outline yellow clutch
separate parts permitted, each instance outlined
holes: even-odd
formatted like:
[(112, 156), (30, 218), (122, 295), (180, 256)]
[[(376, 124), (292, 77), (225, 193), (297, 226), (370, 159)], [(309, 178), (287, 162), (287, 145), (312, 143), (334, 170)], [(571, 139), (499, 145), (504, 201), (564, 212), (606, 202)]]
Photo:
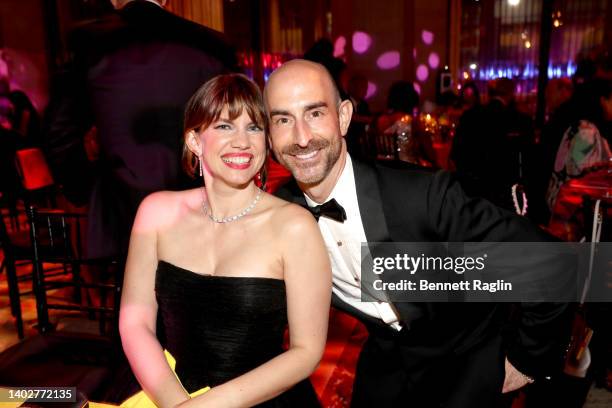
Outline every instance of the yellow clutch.
[[(123, 402), (120, 406), (122, 408), (156, 408), (156, 406), (149, 398), (144, 391), (140, 391), (134, 395)], [(166, 350), (164, 350), (165, 357), (174, 373), (176, 362), (172, 355)], [(209, 390), (211, 387), (206, 387), (201, 389), (190, 394), (192, 398), (202, 394)]]

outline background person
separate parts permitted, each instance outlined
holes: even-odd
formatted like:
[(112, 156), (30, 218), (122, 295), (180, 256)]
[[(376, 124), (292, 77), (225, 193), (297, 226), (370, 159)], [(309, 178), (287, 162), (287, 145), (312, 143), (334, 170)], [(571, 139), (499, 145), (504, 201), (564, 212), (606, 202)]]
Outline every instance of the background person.
[[(180, 172), (182, 117), (184, 104), (200, 85), (217, 74), (235, 69), (236, 61), (233, 50), (218, 33), (163, 10), (164, 0), (111, 0), (118, 12), (75, 29), (71, 34), (72, 61), (63, 86), (56, 86), (49, 105), (45, 137), (46, 149), (56, 180), (63, 185), (65, 195), (77, 204), (89, 203), (87, 253), (89, 257), (123, 257), (127, 252), (130, 230), (138, 206), (145, 196), (158, 190), (186, 188), (187, 180)], [(84, 135), (96, 126), (100, 149), (98, 162), (94, 166), (88, 161), (84, 146)]]

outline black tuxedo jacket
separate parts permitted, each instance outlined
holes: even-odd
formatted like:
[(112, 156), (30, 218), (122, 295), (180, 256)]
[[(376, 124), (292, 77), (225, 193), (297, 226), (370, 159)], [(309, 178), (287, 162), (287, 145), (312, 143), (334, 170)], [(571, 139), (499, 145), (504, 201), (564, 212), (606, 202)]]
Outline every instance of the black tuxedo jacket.
[[(185, 188), (186, 177), (181, 170), (182, 129), (184, 105), (197, 88), (215, 75), (236, 69), (237, 63), (233, 48), (226, 43), (219, 33), (179, 17), (150, 2), (135, 0), (116, 13), (77, 28), (70, 34), (72, 61), (63, 79), (52, 93), (46, 129), (46, 148), (56, 177), (64, 186), (68, 196), (81, 203), (90, 200), (90, 222), (88, 234), (89, 256), (104, 256), (121, 254), (126, 251), (132, 221), (140, 201), (149, 193), (160, 190)], [(100, 145), (100, 158), (95, 169), (87, 162), (83, 146), (83, 136), (93, 125), (97, 128)]]
[[(495, 206), (486, 200), (468, 197), (451, 174), (443, 171), (435, 172), (412, 168), (391, 168), (380, 165), (363, 163), (352, 160), (359, 206), (365, 232), (368, 242), (498, 242), (506, 241), (527, 242), (549, 241), (553, 239), (524, 218)], [(433, 360), (467, 352), (504, 331), (504, 352), (519, 371), (533, 377), (548, 375), (558, 367), (560, 346), (567, 338), (569, 327), (567, 304), (542, 303), (521, 305), (518, 324), (508, 328), (508, 305), (492, 303), (415, 303), (395, 302), (394, 306), (408, 331), (403, 341), (406, 370), (420, 369)], [(381, 324), (335, 297), (333, 305), (356, 316), (372, 328)], [(305, 199), (294, 181), (277, 194), (281, 197), (305, 205)]]

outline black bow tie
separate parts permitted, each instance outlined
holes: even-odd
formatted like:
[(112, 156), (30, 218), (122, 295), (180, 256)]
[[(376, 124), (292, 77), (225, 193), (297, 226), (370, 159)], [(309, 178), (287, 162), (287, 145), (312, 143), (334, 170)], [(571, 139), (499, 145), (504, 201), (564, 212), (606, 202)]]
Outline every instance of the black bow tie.
[(308, 207), (308, 209), (313, 215), (317, 221), (322, 216), (330, 218), (342, 223), (347, 219), (346, 213), (343, 207), (334, 199), (333, 199), (323, 204), (312, 207)]

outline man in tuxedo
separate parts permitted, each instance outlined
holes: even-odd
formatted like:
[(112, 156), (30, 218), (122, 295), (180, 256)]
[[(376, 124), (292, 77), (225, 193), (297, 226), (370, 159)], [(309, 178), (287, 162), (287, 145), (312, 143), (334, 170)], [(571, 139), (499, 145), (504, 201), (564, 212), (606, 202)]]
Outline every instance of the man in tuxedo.
[[(111, 0), (117, 12), (77, 28), (71, 34), (72, 61), (65, 76), (66, 81), (53, 93), (49, 109), (45, 145), (54, 173), (69, 198), (80, 204), (89, 201), (87, 252), (90, 257), (123, 256), (127, 251), (131, 226), (138, 206), (146, 195), (159, 190), (185, 188), (188, 181), (181, 170), (182, 124), (184, 104), (200, 85), (216, 75), (236, 69), (237, 63), (234, 51), (219, 33), (179, 17), (163, 9), (167, 0)], [(100, 151), (98, 160), (93, 166), (87, 159), (83, 139), (92, 126), (96, 129)]]
[(361, 302), (360, 242), (407, 242), (540, 241), (548, 238), (526, 220), (496, 207), (484, 200), (469, 198), (448, 173), (384, 167), (359, 163), (348, 155), (344, 138), (351, 120), (352, 106), (349, 100), (342, 101), (331, 77), (321, 65), (303, 60), (294, 60), (284, 64), (272, 74), (264, 90), (265, 105), (269, 115), (271, 144), (277, 159), (293, 173), (298, 189), (289, 186), (279, 195), (312, 208), (329, 251), (333, 272), (334, 305), (359, 318), (368, 328), (369, 336), (358, 361), (352, 401), (353, 407), (497, 407), (506, 399), (501, 395), (548, 376), (555, 365), (557, 344), (567, 328), (567, 306), (562, 304), (522, 304), (519, 323), (502, 334), (502, 329), (508, 320), (508, 308), (492, 303), (445, 303)]

